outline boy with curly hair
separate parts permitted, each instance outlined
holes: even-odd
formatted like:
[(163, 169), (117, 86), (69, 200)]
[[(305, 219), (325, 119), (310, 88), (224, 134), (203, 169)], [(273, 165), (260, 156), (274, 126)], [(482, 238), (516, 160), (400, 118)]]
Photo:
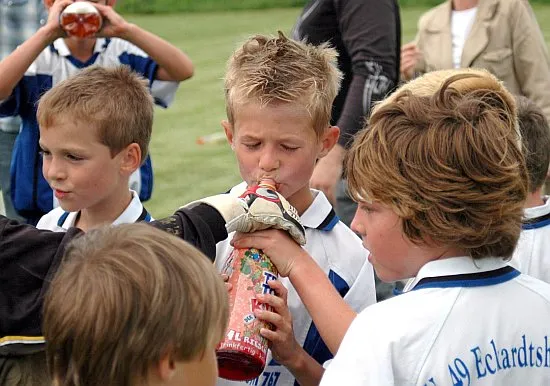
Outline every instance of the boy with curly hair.
[(277, 230), (239, 236), (233, 243), (237, 247), (252, 246), (263, 249), (274, 261), (281, 275), (289, 277), (311, 314), (323, 338), (337, 354), (325, 372), (320, 385), (412, 385), (471, 384), (490, 385), (547, 384), (550, 380), (550, 357), (547, 322), (550, 318), (550, 285), (516, 270), (508, 264), (520, 235), (528, 178), (518, 130), (515, 99), (496, 78), (484, 70), (449, 70), (429, 73), (406, 84), (376, 107), (367, 126), (354, 141), (346, 164), (351, 196), (360, 204), (351, 227), (361, 235), (375, 270), (384, 281), (394, 281), (410, 278), (401, 295), (367, 308), (357, 315), (343, 303), (302, 249)]

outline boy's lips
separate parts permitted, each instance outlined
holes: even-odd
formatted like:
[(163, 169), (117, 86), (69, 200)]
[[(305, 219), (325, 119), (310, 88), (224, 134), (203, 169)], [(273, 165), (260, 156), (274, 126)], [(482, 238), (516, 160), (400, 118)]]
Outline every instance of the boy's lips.
[(66, 191), (63, 191), (58, 189), (54, 189), (54, 194), (57, 199), (61, 199), (66, 197), (70, 192)]
[(280, 184), (276, 182), (272, 179), (261, 179), (258, 184), (258, 185), (261, 183), (269, 185), (273, 187), (275, 191), (276, 190), (279, 190), (280, 186)]

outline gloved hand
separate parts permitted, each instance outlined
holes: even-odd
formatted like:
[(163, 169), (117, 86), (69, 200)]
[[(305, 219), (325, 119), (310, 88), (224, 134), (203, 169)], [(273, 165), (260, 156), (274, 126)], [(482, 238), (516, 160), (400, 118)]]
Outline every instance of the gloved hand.
[(220, 194), (203, 198), (192, 202), (180, 207), (190, 209), (201, 204), (206, 204), (216, 209), (225, 220), (226, 224), (238, 217), (245, 215), (248, 209), (246, 202), (241, 198), (228, 193)]
[(245, 213), (238, 215), (226, 222), (226, 228), (229, 233), (234, 231), (245, 232), (252, 232), (272, 228), (281, 229), (286, 231), (301, 245), (306, 244), (305, 231), (299, 220), (299, 216), (295, 208), (290, 205), (286, 199), (274, 190), (266, 187), (258, 186), (254, 186), (247, 189), (240, 197), (246, 208)]

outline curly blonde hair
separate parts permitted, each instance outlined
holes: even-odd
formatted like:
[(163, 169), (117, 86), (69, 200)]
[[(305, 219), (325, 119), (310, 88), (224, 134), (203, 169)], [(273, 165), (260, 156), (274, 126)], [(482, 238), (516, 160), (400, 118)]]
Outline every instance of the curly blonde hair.
[(432, 242), (468, 251), (473, 258), (493, 256), (510, 257), (519, 238), (523, 205), (527, 192), (527, 171), (521, 149), (516, 119), (516, 105), (513, 97), (495, 77), (483, 70), (448, 70), (428, 74), (407, 84), (375, 108), (367, 127), (359, 133), (348, 154), (347, 169), (350, 194), (357, 201), (378, 201), (392, 208), (403, 220), (403, 232), (412, 241), (418, 244)]
[(288, 39), (280, 31), (277, 37), (258, 35), (251, 37), (242, 44), (229, 59), (225, 77), (225, 93), (227, 117), (230, 123), (234, 124), (236, 111), (239, 105), (254, 101), (262, 106), (280, 103), (301, 103), (311, 116), (314, 130), (319, 137), (330, 125), (332, 104), (339, 90), (342, 74), (337, 67), (337, 52), (326, 44), (318, 46)]

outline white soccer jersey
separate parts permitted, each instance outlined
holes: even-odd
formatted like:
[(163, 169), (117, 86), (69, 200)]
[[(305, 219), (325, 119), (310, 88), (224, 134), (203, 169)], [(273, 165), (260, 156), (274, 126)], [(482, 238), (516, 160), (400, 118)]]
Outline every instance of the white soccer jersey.
[(506, 386), (550, 384), (550, 284), (520, 273), (500, 258), (488, 258), (474, 261), (467, 256), (433, 261), (423, 266), (417, 277), (408, 283), (403, 294), (367, 308), (354, 321), (346, 334), (337, 354), (328, 367), (321, 382), (321, 386), (381, 386), (398, 385), (416, 386), (493, 385)]
[[(34, 97), (35, 93), (44, 92), (58, 83), (76, 74), (86, 67), (93, 65), (98, 65), (102, 67), (114, 67), (124, 64), (129, 66), (135, 71), (147, 79), (151, 86), (151, 92), (157, 104), (161, 106), (166, 107), (172, 103), (179, 84), (175, 81), (162, 81), (154, 78), (158, 67), (157, 63), (153, 60), (141, 49), (129, 42), (118, 38), (100, 38), (96, 39), (93, 56), (85, 64), (72, 56), (64, 40), (61, 38), (56, 40), (42, 52), (26, 71), (24, 77), (26, 91)], [(30, 80), (36, 76), (39, 80)], [(16, 94), (14, 98), (20, 98)], [(17, 100), (18, 104), (23, 102)]]
[[(69, 228), (74, 226), (79, 213), (80, 212), (66, 212), (61, 207), (57, 207), (42, 217), (39, 221), (36, 226), (39, 229), (45, 229), (60, 232), (66, 232)], [(148, 222), (154, 220), (143, 206), (136, 192), (132, 190), (132, 200), (119, 217), (112, 222), (112, 225), (116, 225), (128, 223), (133, 223), (141, 221)]]
[(524, 220), (522, 226), (522, 231), (511, 264), (517, 268), (523, 273), (530, 275), (546, 282), (550, 284), (550, 199), (546, 196), (544, 205), (524, 209)]
[[(321, 191), (312, 190), (315, 198), (313, 202), (300, 218), (302, 224), (306, 230), (307, 243), (304, 247), (326, 273), (330, 280), (344, 299), (354, 310), (358, 312), (375, 303), (375, 292), (373, 266), (367, 260), (367, 252), (363, 247), (361, 241), (349, 228), (340, 221), (326, 197)], [(293, 319), (293, 328), (297, 342), (314, 358), (321, 364), (333, 357), (322, 340), (310, 316), (288, 278), (279, 278), (288, 290), (288, 298), (287, 303)], [(267, 358), (267, 365), (262, 374), (257, 379), (246, 382), (234, 382), (219, 378), (217, 385), (221, 386), (238, 385), (249, 385), (294, 386), (295, 379), (285, 367), (275, 362), (269, 352)], [(233, 249), (228, 243), (234, 235), (230, 234), (227, 240), (218, 243), (215, 264), (220, 272)], [(245, 190), (246, 184), (242, 183), (232, 189), (231, 194), (241, 195)]]

